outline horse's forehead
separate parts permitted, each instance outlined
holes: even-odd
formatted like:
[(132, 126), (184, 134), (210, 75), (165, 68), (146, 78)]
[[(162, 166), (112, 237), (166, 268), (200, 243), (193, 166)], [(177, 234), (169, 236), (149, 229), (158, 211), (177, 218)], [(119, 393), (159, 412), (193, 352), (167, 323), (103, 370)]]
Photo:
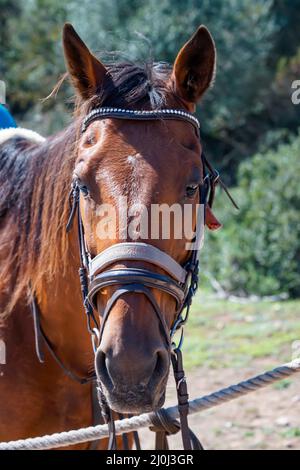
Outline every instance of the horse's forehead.
[(145, 122), (127, 122), (117, 120), (108, 119), (92, 123), (86, 132), (96, 135), (96, 145), (89, 149), (85, 161), (88, 172), (98, 183), (102, 189), (101, 193), (105, 195), (104, 188), (108, 194), (113, 193), (118, 196), (125, 195), (133, 200), (142, 200), (153, 201), (159, 188), (160, 197), (164, 198), (164, 192), (168, 192), (168, 198), (174, 199), (179, 182), (194, 164), (195, 156), (180, 144), (183, 135), (193, 136), (193, 128), (183, 123), (159, 121)]
[(119, 156), (118, 164), (112, 159), (107, 158), (103, 163), (102, 167), (99, 167), (97, 174), (97, 181), (102, 188), (104, 184), (106, 193), (110, 198), (117, 199), (121, 197), (126, 196), (128, 200), (131, 204), (139, 203), (148, 204), (153, 198), (153, 193), (159, 179), (159, 173), (142, 153), (135, 151), (131, 151)]
[(174, 143), (174, 135), (166, 127), (165, 123), (161, 122), (143, 122), (135, 123), (131, 122), (127, 124), (122, 122), (108, 120), (92, 124), (90, 132), (97, 138), (97, 144), (95, 150), (91, 149), (88, 166), (91, 168), (99, 168), (99, 172), (104, 168), (110, 169), (111, 173), (120, 173), (120, 178), (125, 177), (131, 178), (135, 176), (140, 178), (144, 174), (149, 177), (155, 173), (161, 175), (172, 172), (170, 157), (172, 157), (173, 162), (176, 155), (172, 150), (172, 143)]

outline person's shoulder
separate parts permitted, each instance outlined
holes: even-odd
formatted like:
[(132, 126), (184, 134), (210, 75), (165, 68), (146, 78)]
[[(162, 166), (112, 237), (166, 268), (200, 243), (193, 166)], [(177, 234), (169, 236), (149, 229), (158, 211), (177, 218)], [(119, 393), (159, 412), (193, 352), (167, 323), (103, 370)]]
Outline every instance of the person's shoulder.
[(7, 110), (4, 104), (0, 103), (0, 113), (2, 114), (6, 114), (7, 112)]
[(5, 105), (4, 104), (0, 104), (0, 116), (4, 118), (5, 117), (9, 116), (10, 114), (7, 109)]
[(7, 109), (3, 104), (0, 104), (0, 129), (11, 127), (16, 127), (16, 124), (13, 118), (10, 113)]

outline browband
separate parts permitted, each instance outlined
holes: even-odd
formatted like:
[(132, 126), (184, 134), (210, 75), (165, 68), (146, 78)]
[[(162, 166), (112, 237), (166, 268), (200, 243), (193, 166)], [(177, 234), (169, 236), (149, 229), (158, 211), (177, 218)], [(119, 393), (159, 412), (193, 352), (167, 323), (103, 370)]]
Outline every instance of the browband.
[(174, 109), (146, 110), (132, 110), (120, 108), (106, 107), (101, 107), (93, 110), (86, 116), (84, 120), (81, 128), (81, 132), (84, 133), (91, 122), (98, 120), (102, 118), (111, 118), (131, 120), (156, 120), (160, 119), (175, 120), (180, 120), (188, 122), (192, 124), (196, 129), (198, 133), (200, 126), (200, 124), (197, 118), (192, 114), (186, 111)]

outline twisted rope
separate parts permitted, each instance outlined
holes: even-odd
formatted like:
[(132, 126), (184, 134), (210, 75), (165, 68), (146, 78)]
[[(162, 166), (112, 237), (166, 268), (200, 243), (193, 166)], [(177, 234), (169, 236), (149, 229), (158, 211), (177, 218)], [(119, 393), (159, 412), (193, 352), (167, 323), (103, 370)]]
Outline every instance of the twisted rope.
[[(203, 410), (211, 408), (244, 395), (290, 376), (300, 371), (300, 358), (288, 363), (239, 383), (202, 397), (189, 402), (189, 414), (193, 414)], [(70, 431), (21, 440), (0, 443), (0, 450), (32, 450), (51, 449), (95, 440), (108, 437), (108, 425), (99, 425)], [(120, 421), (116, 421), (116, 434), (127, 433), (145, 427), (149, 427), (153, 424), (151, 414), (144, 414)], [(179, 415), (177, 405), (164, 409), (171, 419), (176, 419)]]

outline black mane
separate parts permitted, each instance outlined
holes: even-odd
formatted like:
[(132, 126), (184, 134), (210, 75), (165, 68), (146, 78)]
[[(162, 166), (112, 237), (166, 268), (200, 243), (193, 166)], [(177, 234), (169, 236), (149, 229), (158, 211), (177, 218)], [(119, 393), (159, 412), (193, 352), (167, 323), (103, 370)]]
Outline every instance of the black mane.
[(158, 109), (162, 107), (166, 104), (167, 90), (167, 82), (171, 73), (171, 68), (167, 63), (159, 62), (161, 63), (147, 64), (140, 66), (128, 62), (109, 65), (106, 66), (108, 72), (107, 77), (99, 93), (91, 101), (91, 107), (106, 106), (129, 108), (141, 106), (149, 107), (152, 109)]

